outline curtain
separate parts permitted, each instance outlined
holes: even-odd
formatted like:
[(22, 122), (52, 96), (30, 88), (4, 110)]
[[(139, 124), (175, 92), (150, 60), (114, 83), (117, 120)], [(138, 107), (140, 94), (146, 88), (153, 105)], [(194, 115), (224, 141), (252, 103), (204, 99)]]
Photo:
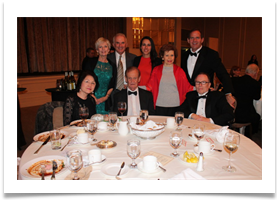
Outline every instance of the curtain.
[(81, 65), (82, 61), (86, 55), (86, 49), (92, 46), (95, 50), (95, 41), (100, 37), (106, 37), (112, 44), (112, 39), (115, 34), (121, 32), (126, 33), (125, 18), (69, 18), (22, 18), (18, 17), (17, 22), (17, 72), (22, 73), (53, 72), (76, 71), (81, 70)]

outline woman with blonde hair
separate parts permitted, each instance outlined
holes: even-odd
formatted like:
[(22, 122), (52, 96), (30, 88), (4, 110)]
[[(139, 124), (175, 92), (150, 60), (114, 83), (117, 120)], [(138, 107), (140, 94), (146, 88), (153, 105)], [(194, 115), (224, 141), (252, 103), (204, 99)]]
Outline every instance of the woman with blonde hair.
[(93, 58), (94, 60), (93, 64), (91, 66), (83, 68), (83, 70), (90, 70), (94, 72), (97, 76), (99, 81), (99, 87), (92, 96), (95, 98), (96, 102), (96, 110), (97, 114), (108, 114), (109, 110), (109, 109), (112, 105), (111, 104), (111, 100), (110, 95), (115, 88), (115, 82), (117, 74), (116, 66), (107, 58), (108, 53), (109, 54), (111, 46), (109, 40), (102, 37), (100, 37), (95, 43), (95, 48), (98, 55), (97, 57)]

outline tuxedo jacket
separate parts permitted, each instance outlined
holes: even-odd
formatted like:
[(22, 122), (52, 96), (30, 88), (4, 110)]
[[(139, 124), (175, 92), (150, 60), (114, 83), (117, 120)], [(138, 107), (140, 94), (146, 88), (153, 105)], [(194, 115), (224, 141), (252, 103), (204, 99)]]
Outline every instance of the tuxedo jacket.
[[(143, 110), (148, 110), (149, 114), (150, 115), (154, 115), (155, 113), (153, 102), (153, 98), (152, 93), (143, 89), (139, 88), (138, 87), (139, 94), (140, 108)], [(113, 110), (119, 114), (117, 115), (122, 115), (118, 112), (117, 103), (120, 102), (126, 102), (127, 108), (125, 112), (122, 114), (125, 116), (127, 116), (128, 106), (128, 98), (127, 89), (122, 89), (122, 90), (114, 95), (114, 103)]]
[[(228, 103), (227, 101), (224, 93), (217, 91), (209, 91), (207, 94), (206, 102), (205, 107), (205, 112), (206, 118), (211, 118), (214, 122), (216, 124), (221, 126), (228, 125), (228, 122), (232, 120), (234, 118), (233, 109)], [(198, 95), (197, 91), (192, 91), (187, 93), (185, 102), (184, 103), (182, 107), (184, 110), (184, 114), (185, 118), (188, 118), (191, 113), (195, 113), (196, 114), (198, 103)]]
[(241, 77), (233, 77), (232, 80), (233, 85), (234, 89), (234, 95), (236, 98), (237, 103), (235, 113), (235, 121), (237, 122), (241, 122), (245, 121), (250, 122), (252, 118), (259, 114), (257, 114), (253, 104), (253, 100), (259, 100), (261, 97), (261, 84), (257, 81), (248, 75), (245, 75)]
[(198, 74), (202, 72), (206, 73), (210, 76), (211, 86), (212, 87), (214, 87), (213, 78), (214, 80), (214, 73), (215, 73), (222, 83), (224, 87), (224, 93), (233, 93), (233, 89), (230, 77), (227, 71), (222, 63), (220, 58), (218, 52), (215, 51), (207, 47), (203, 46), (201, 49), (197, 60), (193, 71), (192, 77), (190, 78), (188, 70), (187, 61), (189, 56), (190, 50), (190, 49), (182, 54), (181, 61), (181, 68), (184, 70), (188, 80), (192, 86), (196, 86), (195, 85), (194, 81)]

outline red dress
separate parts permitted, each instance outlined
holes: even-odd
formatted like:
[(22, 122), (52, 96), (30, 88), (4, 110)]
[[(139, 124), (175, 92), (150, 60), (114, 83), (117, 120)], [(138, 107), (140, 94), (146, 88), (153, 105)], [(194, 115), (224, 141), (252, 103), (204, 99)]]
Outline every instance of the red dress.
[[(193, 86), (189, 83), (184, 71), (182, 68), (174, 64), (173, 65), (173, 71), (176, 81), (176, 83), (179, 95), (180, 105), (183, 103), (186, 98), (187, 91), (188, 92), (193, 90)], [(155, 67), (152, 72), (150, 79), (146, 87), (148, 87), (146, 89), (152, 92), (153, 96), (154, 106), (156, 108), (157, 97), (158, 97), (160, 81), (162, 76), (163, 64), (160, 65)]]
[(138, 68), (140, 71), (141, 75), (141, 79), (139, 83), (139, 86), (146, 86), (150, 78), (151, 73), (152, 69), (152, 65), (150, 57), (148, 58), (141, 57), (140, 62)]

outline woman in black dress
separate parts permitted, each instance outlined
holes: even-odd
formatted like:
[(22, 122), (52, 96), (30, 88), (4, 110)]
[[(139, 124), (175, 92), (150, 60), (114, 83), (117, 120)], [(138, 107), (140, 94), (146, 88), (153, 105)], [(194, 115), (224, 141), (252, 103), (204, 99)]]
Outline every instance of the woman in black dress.
[(68, 97), (65, 102), (63, 110), (63, 124), (66, 125), (75, 120), (81, 119), (79, 115), (79, 108), (82, 107), (88, 107), (89, 113), (88, 118), (91, 118), (92, 115), (96, 114), (96, 104), (95, 99), (89, 94), (92, 94), (98, 87), (98, 79), (94, 72), (93, 72), (89, 70), (85, 70), (80, 73), (77, 83), (77, 93), (74, 94)]

